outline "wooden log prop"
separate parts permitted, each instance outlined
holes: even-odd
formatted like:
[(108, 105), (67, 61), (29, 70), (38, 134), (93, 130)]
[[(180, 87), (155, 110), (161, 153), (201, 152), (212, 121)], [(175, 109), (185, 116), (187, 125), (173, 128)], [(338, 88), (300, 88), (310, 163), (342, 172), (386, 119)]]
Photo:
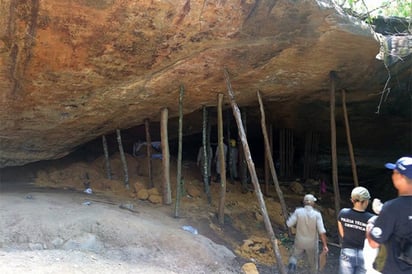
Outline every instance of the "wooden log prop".
[[(246, 193), (248, 190), (247, 186), (248, 180), (248, 175), (247, 164), (245, 156), (245, 154), (243, 151), (243, 146), (239, 146), (239, 172), (241, 183), (242, 189), (242, 193)], [(247, 117), (247, 113), (245, 109), (244, 108), (241, 112), (241, 118), (243, 125), (245, 136), (247, 136), (247, 123), (246, 121)]]
[(219, 93), (218, 96), (218, 106), (217, 111), (218, 121), (218, 151), (219, 155), (218, 156), (221, 160), (219, 161), (220, 167), (220, 197), (219, 202), (218, 219), (220, 224), (223, 225), (224, 223), (224, 210), (225, 206), (226, 184), (226, 165), (224, 149), (223, 134), (223, 112), (222, 108), (223, 102), (223, 94)]
[(345, 90), (342, 90), (342, 104), (344, 117), (346, 134), (351, 163), (353, 178), (355, 187), (359, 186), (356, 163), (351, 138), (350, 128), (347, 110), (346, 105), (346, 94)]
[(336, 74), (333, 70), (330, 73), (331, 86), (330, 91), (330, 116), (331, 138), (331, 146), (332, 168), (332, 178), (334, 190), (334, 196), (336, 218), (340, 210), (340, 193), (338, 181), (338, 170), (337, 157), (336, 136), (336, 132), (335, 109), (335, 88)]
[(179, 211), (180, 201), (183, 194), (184, 184), (183, 186), (182, 173), (182, 142), (183, 120), (183, 105), (184, 89), (183, 85), (180, 86), (179, 101), (179, 118), (178, 139), (178, 156), (177, 165), (176, 186), (176, 199), (175, 206), (174, 217), (179, 217)]
[(244, 152), (251, 178), (260, 207), (262, 214), (266, 230), (270, 239), (277, 263), (278, 270), (282, 274), (286, 274), (285, 266), (283, 265), (281, 256), (280, 251), (278, 245), (278, 241), (274, 233), (267, 211), (265, 203), (260, 187), (257, 175), (251, 155), (245, 132), (243, 126), (241, 118), (240, 111), (235, 101), (234, 94), (231, 85), (228, 73), (226, 69), (224, 69), (224, 75), (228, 91), (230, 102), (237, 125), (241, 142), (243, 147)]
[(106, 136), (104, 134), (102, 137), (102, 143), (104, 152), (105, 160), (105, 167), (107, 179), (111, 180), (112, 178), (111, 166), (110, 161), (108, 148)]
[(149, 188), (153, 188), (154, 186), (153, 181), (152, 162), (152, 147), (151, 142), (150, 125), (150, 121), (149, 119), (145, 119), (144, 121), (145, 125), (146, 144), (147, 150), (146, 157), (147, 159), (149, 183)]
[(201, 163), (202, 167), (201, 168), (204, 187), (204, 189), (207, 199), (207, 200), (210, 205), (211, 201), (210, 187), (209, 185), (211, 178), (210, 170), (211, 168), (209, 165), (211, 161), (210, 162), (210, 157), (212, 157), (209, 152), (209, 148), (210, 144), (208, 141), (208, 124), (209, 126), (208, 117), (208, 111), (206, 106), (202, 106), (202, 152), (204, 161)]
[(270, 180), (269, 169), (269, 164), (268, 160), (267, 160), (269, 156), (267, 155), (269, 152), (270, 157), (272, 157), (273, 145), (273, 135), (272, 124), (269, 124), (269, 134), (268, 139), (269, 137), (269, 143), (270, 149), (268, 152), (265, 148), (264, 153), (264, 165), (265, 183), (265, 189), (264, 193), (267, 197), (269, 194), (269, 184)]
[[(259, 103), (261, 115), (261, 123), (262, 131), (264, 139), (265, 151), (266, 151), (265, 155), (267, 155), (267, 159), (271, 173), (273, 182), (274, 182), (276, 193), (277, 191), (278, 197), (280, 202), (283, 215), (285, 228), (287, 228), (286, 222), (288, 217), (288, 213), (286, 204), (283, 195), (283, 193), (279, 185), (279, 183), (276, 172), (273, 160), (272, 155), (270, 152), (270, 145), (267, 132), (265, 114), (264, 108), (261, 96), (259, 91), (257, 91), (257, 95)], [(288, 231), (290, 238), (292, 235), (289, 229)]]
[(231, 144), (230, 142), (232, 138), (231, 136), (230, 129), (230, 113), (229, 108), (228, 111), (226, 113), (226, 133), (228, 146), (227, 153), (227, 165), (229, 166), (228, 171), (229, 169), (229, 177), (231, 182), (234, 182), (235, 178), (232, 167), (233, 163), (233, 151), (231, 148)]
[(117, 140), (120, 154), (121, 160), (123, 166), (124, 176), (124, 184), (127, 190), (128, 188), (129, 190), (129, 179), (127, 162), (122, 144), (121, 133), (119, 129), (116, 129)]
[(162, 173), (163, 177), (162, 188), (163, 200), (163, 204), (168, 205), (172, 203), (171, 193), (170, 180), (170, 157), (168, 137), (168, 109), (164, 107), (161, 111), (160, 127), (161, 135), (162, 158)]

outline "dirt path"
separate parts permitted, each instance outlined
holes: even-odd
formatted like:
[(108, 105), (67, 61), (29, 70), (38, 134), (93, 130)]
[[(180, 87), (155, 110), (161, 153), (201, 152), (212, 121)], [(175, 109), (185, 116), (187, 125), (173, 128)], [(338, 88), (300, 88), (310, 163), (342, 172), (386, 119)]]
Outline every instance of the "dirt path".
[(194, 235), (181, 229), (186, 220), (172, 218), (159, 208), (155, 208), (134, 202), (124, 204), (126, 209), (119, 208), (123, 201), (110, 198), (70, 191), (6, 187), (3, 185), (0, 194), (0, 273), (145, 273), (239, 273), (241, 266), (232, 252), (224, 246), (216, 244), (200, 234)]

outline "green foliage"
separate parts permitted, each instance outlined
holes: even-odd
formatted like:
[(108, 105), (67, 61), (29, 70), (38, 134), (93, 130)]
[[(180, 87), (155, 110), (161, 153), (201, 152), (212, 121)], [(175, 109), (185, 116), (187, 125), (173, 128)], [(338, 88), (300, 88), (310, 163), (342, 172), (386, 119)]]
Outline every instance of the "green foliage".
[(336, 0), (336, 3), (341, 7), (346, 10), (350, 10), (361, 18), (373, 18), (377, 16), (394, 16), (408, 18), (412, 18), (412, 0)]

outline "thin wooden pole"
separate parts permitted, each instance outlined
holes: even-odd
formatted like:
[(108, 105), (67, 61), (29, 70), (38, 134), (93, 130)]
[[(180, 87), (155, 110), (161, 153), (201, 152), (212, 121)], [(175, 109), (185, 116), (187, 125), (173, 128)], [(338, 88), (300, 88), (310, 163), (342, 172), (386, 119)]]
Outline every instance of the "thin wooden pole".
[(340, 210), (340, 195), (338, 179), (338, 169), (337, 158), (336, 137), (336, 133), (335, 110), (335, 88), (336, 74), (333, 70), (330, 73), (331, 86), (330, 91), (330, 115), (331, 137), (331, 146), (332, 168), (332, 177), (334, 189), (335, 203), (335, 212), (337, 217)]
[(223, 94), (219, 93), (218, 96), (218, 106), (217, 110), (218, 118), (218, 146), (220, 170), (220, 193), (219, 206), (218, 215), (219, 223), (223, 225), (224, 223), (224, 211), (225, 205), (226, 183), (226, 166), (224, 146), (223, 139), (223, 113), (222, 109), (223, 101)]
[(354, 154), (351, 138), (350, 128), (347, 110), (346, 105), (346, 94), (345, 90), (342, 90), (342, 102), (343, 110), (345, 125), (347, 139), (349, 152), (351, 161), (352, 172), (354, 181), (354, 185), (355, 187), (359, 186), (358, 176), (357, 173), (357, 169)]
[(161, 133), (162, 158), (163, 185), (162, 189), (163, 195), (163, 204), (168, 205), (172, 203), (171, 195), (170, 178), (170, 158), (168, 138), (168, 109), (164, 107), (161, 111), (161, 122), (160, 120)]
[(269, 163), (267, 159), (268, 159), (269, 155), (266, 154), (270, 153), (270, 157), (272, 157), (273, 147), (273, 135), (272, 124), (269, 124), (269, 141), (270, 149), (269, 153), (265, 148), (264, 152), (264, 156), (265, 156), (264, 160), (264, 164), (265, 182), (265, 189), (264, 193), (267, 197), (269, 194), (269, 180), (270, 182), (269, 173)]
[(105, 166), (107, 178), (110, 180), (112, 179), (111, 168), (109, 154), (107, 143), (107, 140), (104, 134), (102, 137), (102, 141), (104, 153), (105, 159)]
[(117, 139), (120, 155), (123, 167), (124, 175), (124, 182), (126, 189), (129, 189), (129, 183), (128, 168), (127, 163), (124, 152), (122, 143), (121, 134), (119, 129), (116, 129)]
[(145, 124), (146, 143), (147, 151), (147, 156), (146, 154), (147, 160), (148, 169), (149, 183), (149, 188), (153, 188), (154, 186), (153, 182), (152, 165), (152, 147), (151, 143), (150, 126), (150, 122), (149, 118), (144, 120)]
[[(242, 188), (242, 192), (245, 193), (248, 191), (247, 185), (248, 181), (248, 177), (247, 164), (244, 151), (243, 150), (243, 146), (239, 146), (239, 150), (240, 162), (239, 167), (241, 183)], [(241, 114), (242, 124), (245, 132), (245, 136), (247, 136), (247, 124), (246, 120), (247, 118), (247, 114), (245, 109), (244, 108), (241, 112)]]
[(204, 160), (202, 166), (203, 182), (204, 186), (204, 190), (206, 194), (207, 200), (209, 204), (211, 203), (211, 199), (210, 188), (209, 184), (211, 179), (211, 175), (209, 171), (210, 171), (211, 167), (209, 166), (210, 162), (210, 157), (212, 157), (209, 152), (211, 150), (209, 149), (210, 143), (207, 141), (209, 140), (208, 135), (209, 131), (208, 130), (208, 125), (210, 124), (208, 121), (208, 111), (206, 106), (203, 106), (202, 111), (203, 109), (202, 130), (202, 148), (203, 158)]
[(179, 105), (179, 119), (178, 140), (178, 155), (177, 168), (176, 189), (176, 199), (174, 216), (179, 218), (179, 209), (181, 197), (183, 193), (182, 192), (184, 188), (182, 177), (182, 142), (183, 120), (183, 105), (184, 89), (183, 85), (180, 86)]
[(265, 203), (260, 187), (258, 179), (252, 158), (241, 119), (240, 111), (235, 101), (228, 73), (226, 69), (224, 69), (224, 74), (227, 86), (230, 101), (233, 112), (238, 128), (240, 137), (244, 151), (245, 156), (251, 176), (252, 181), (262, 214), (265, 226), (271, 242), (274, 252), (277, 263), (277, 267), (281, 274), (287, 274), (284, 265), (283, 265), (281, 256), (277, 241), (278, 241), (274, 233), (267, 211)]
[[(259, 91), (257, 91), (257, 95), (259, 103), (261, 115), (261, 126), (264, 139), (265, 151), (267, 156), (266, 160), (268, 161), (273, 180), (278, 197), (280, 202), (283, 215), (285, 228), (287, 228), (286, 221), (288, 217), (288, 213), (286, 204), (283, 195), (283, 193), (280, 187), (275, 168), (272, 156), (270, 152), (270, 145), (267, 132), (265, 117), (265, 113), (263, 104), (261, 96)], [(289, 235), (290, 236), (292, 236), (289, 230), (288, 229)]]

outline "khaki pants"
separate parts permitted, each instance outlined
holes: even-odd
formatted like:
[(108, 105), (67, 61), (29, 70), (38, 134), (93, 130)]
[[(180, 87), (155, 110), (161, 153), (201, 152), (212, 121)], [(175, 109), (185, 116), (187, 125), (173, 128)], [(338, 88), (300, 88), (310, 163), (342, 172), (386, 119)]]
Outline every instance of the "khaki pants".
[(303, 253), (306, 253), (306, 257), (311, 270), (311, 273), (316, 274), (318, 273), (318, 248), (308, 248), (302, 249), (304, 248), (299, 248), (295, 246), (292, 255), (289, 259), (289, 264), (293, 264), (297, 265), (297, 262), (300, 257), (302, 257)]

